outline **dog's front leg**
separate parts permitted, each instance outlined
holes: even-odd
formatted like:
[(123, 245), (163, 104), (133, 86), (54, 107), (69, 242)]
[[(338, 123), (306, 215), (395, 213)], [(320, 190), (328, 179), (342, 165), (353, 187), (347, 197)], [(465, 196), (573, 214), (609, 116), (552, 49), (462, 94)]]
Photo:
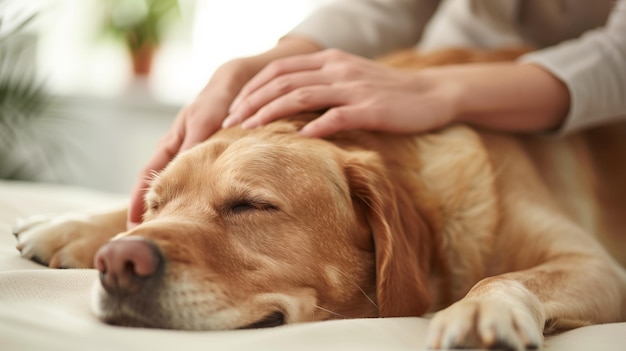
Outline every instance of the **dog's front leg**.
[(101, 246), (117, 234), (126, 230), (127, 208), (122, 207), (111, 210), (93, 213), (74, 213), (59, 215), (34, 216), (21, 221), (14, 229), (14, 234), (18, 241), (17, 247), (22, 256), (53, 268), (92, 268), (94, 255)]
[(530, 269), (487, 278), (476, 284), (463, 299), (436, 314), (432, 320), (427, 343), (430, 348), (491, 348), (520, 350), (541, 348), (543, 335), (591, 324), (617, 321), (624, 317), (625, 311), (624, 300), (626, 289), (626, 278), (624, 272), (607, 257), (581, 254), (567, 254)]

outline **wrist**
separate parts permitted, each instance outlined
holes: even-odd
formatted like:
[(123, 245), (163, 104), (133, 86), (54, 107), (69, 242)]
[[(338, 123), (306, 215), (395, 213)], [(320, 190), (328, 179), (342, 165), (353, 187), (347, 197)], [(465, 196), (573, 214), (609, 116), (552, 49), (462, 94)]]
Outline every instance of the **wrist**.
[(564, 83), (544, 69), (533, 65), (510, 62), (506, 63), (474, 64), (454, 67), (455, 72), (447, 72), (458, 79), (460, 90), (456, 120), (462, 122), (498, 130), (513, 132), (533, 132), (544, 131), (556, 128), (561, 124), (568, 112), (570, 102), (569, 92)]

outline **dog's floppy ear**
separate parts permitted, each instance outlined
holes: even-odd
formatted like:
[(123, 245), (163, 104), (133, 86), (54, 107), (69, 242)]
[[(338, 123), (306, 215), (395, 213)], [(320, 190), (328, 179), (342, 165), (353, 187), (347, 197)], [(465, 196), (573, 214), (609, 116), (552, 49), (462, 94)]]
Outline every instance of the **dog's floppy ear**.
[(427, 237), (427, 228), (411, 198), (411, 194), (399, 184), (393, 184), (387, 175), (384, 164), (376, 154), (369, 152), (352, 152), (345, 165), (344, 171), (349, 184), (353, 200), (363, 203), (360, 207), (365, 209), (375, 244), (376, 268), (376, 291), (379, 317), (420, 316), (428, 310), (430, 303), (430, 295), (427, 282), (430, 242)]

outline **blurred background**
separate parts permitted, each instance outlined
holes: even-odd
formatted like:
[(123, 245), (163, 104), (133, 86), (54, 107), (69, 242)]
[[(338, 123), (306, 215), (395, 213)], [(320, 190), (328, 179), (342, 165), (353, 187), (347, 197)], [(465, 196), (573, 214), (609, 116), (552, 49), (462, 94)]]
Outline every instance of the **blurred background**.
[(220, 65), (232, 58), (256, 54), (273, 46), (277, 40), (312, 11), (330, 0), (0, 0), (0, 179), (20, 180), (68, 184), (119, 193), (128, 193), (140, 169), (151, 155), (160, 137), (166, 132), (180, 108), (193, 99)]

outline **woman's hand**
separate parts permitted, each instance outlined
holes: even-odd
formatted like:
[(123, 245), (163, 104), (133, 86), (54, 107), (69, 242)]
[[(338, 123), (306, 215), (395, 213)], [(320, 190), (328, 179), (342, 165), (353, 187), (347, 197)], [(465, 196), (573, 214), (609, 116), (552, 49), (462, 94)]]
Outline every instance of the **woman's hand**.
[(321, 116), (310, 122), (301, 130), (301, 134), (313, 137), (325, 136), (342, 130), (363, 129), (408, 133), (429, 131), (458, 121), (508, 132), (532, 132), (548, 130), (559, 126), (569, 110), (569, 90), (560, 80), (541, 67), (513, 62), (480, 63), (432, 67), (416, 71), (408, 71), (390, 68), (376, 62), (335, 50), (325, 51), (281, 59), (269, 64), (247, 83), (237, 97), (223, 126), (230, 126), (240, 122), (245, 129), (262, 125), (279, 118), (305, 111), (325, 111)]
[(224, 122), (224, 128), (243, 121), (243, 128), (251, 128), (268, 123), (279, 118), (306, 111), (327, 110), (321, 116), (304, 127), (300, 132), (304, 135), (314, 137), (326, 136), (341, 130), (358, 129), (379, 130), (404, 133), (434, 129), (449, 123), (456, 113), (457, 85), (453, 82), (438, 82), (422, 76), (419, 72), (404, 71), (387, 67), (379, 63), (331, 49), (311, 54), (290, 57), (271, 62), (245, 85), (233, 104), (230, 115)]

